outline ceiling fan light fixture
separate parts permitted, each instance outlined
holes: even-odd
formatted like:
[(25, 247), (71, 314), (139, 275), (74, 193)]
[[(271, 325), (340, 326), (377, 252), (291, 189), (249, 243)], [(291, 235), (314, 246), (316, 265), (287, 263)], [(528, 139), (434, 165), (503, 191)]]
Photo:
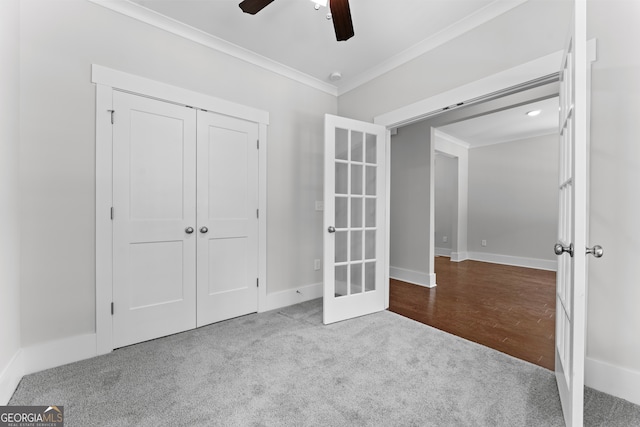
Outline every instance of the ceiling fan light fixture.
[(309, 0), (312, 1), (314, 4), (315, 2), (315, 9), (318, 10), (320, 6), (325, 7), (327, 7), (328, 1), (329, 0)]

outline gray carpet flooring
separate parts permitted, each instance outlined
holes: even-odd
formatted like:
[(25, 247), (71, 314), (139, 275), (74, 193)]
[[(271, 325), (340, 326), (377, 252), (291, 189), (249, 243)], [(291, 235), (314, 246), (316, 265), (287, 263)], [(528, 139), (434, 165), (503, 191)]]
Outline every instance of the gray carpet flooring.
[[(321, 323), (321, 299), (275, 311), (247, 316), (117, 350), (110, 354), (25, 376), (10, 401), (11, 405), (65, 405), (66, 426), (357, 426), (563, 426), (563, 420), (553, 373), (547, 370), (386, 311), (327, 326)], [(585, 426), (640, 426), (640, 406), (586, 388), (585, 395)]]

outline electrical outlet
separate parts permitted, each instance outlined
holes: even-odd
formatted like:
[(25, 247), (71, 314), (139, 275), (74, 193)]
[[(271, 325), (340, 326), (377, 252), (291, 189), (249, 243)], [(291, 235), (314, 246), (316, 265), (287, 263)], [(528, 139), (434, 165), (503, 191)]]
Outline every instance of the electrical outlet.
[(443, 235), (442, 240), (444, 243), (448, 242), (448, 236), (444, 236)]
[(484, 247), (488, 246), (487, 245), (487, 240), (482, 240), (481, 242), (481, 246)]
[(321, 266), (321, 262), (320, 259), (315, 259), (314, 262), (314, 270), (320, 270)]
[(315, 204), (315, 210), (318, 211), (323, 211), (324, 209), (324, 202), (322, 201), (316, 201)]

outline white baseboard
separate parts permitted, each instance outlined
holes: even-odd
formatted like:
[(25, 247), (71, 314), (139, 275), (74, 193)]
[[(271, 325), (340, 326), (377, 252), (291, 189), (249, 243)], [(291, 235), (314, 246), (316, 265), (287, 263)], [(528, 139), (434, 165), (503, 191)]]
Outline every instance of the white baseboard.
[(557, 267), (557, 260), (548, 260), (542, 259), (521, 257), (506, 255), (478, 252), (468, 252), (468, 259), (478, 261), (499, 264), (523, 267), (551, 271), (556, 271)]
[(405, 269), (397, 267), (389, 266), (389, 272), (390, 278), (422, 286), (431, 288), (436, 286), (436, 278), (435, 274), (432, 274)]
[(441, 248), (436, 247), (434, 250), (435, 255), (438, 256), (450, 257), (452, 253), (452, 250), (449, 248)]
[(321, 298), (323, 295), (323, 283), (317, 283), (315, 284), (307, 285), (296, 288), (267, 294), (267, 301), (265, 309), (262, 311), (267, 311), (281, 308), (314, 299)]
[(0, 406), (4, 406), (8, 404), (9, 401), (16, 389), (23, 375), (22, 356), (22, 350), (18, 349), (9, 362), (0, 373)]
[(585, 385), (592, 388), (611, 395), (624, 399), (637, 405), (640, 405), (640, 372), (617, 366), (591, 358), (585, 357)]
[(468, 252), (451, 252), (450, 258), (451, 256), (451, 262), (461, 262), (466, 260), (470, 258)]
[(96, 343), (96, 334), (86, 334), (38, 344), (22, 348), (22, 355), (24, 371), (24, 375), (82, 360), (97, 356)]
[(13, 394), (17, 386), (24, 375), (48, 369), (97, 356), (95, 334), (86, 334), (43, 343), (21, 348), (16, 353), (0, 375), (0, 405), (6, 405)]

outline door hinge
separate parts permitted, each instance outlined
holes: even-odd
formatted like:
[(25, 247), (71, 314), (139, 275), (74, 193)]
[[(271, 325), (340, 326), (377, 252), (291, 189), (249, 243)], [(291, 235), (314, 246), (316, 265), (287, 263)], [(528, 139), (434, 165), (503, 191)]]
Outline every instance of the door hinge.
[(259, 149), (259, 138), (257, 141), (257, 149)]
[(112, 207), (110, 207), (110, 219), (113, 220), (114, 218), (114, 208)]
[(115, 303), (111, 302), (111, 308), (110, 306), (111, 310), (111, 315), (115, 314), (114, 313), (114, 304)]
[(259, 278), (256, 278), (256, 287), (259, 287)]
[(259, 218), (259, 209), (256, 209), (256, 218)]
[(108, 110), (106, 111), (110, 112), (110, 117), (111, 123), (113, 126), (114, 122), (114, 116), (115, 110)]

